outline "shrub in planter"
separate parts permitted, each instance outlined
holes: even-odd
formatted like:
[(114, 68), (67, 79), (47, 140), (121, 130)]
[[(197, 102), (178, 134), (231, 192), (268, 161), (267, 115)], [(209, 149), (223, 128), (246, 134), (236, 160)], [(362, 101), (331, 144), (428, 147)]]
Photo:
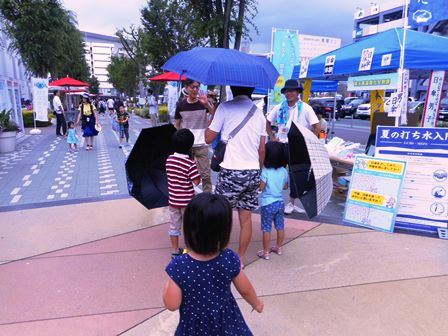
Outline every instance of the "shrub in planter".
[(0, 112), (0, 153), (4, 153), (11, 152), (15, 150), (16, 142), (16, 136), (19, 129), (18, 125), (11, 119), (11, 111), (4, 110)]
[(136, 114), (144, 118), (149, 118), (149, 109), (146, 107), (142, 107), (144, 108), (136, 108), (135, 111)]

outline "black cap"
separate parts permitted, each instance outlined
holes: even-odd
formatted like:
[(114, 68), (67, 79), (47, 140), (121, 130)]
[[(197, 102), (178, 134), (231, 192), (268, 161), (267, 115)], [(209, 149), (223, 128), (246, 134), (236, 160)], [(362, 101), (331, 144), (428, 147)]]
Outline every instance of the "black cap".
[(301, 85), (298, 81), (293, 79), (290, 79), (286, 81), (284, 86), (281, 90), (281, 93), (284, 94), (284, 91), (287, 90), (296, 90), (300, 92), (303, 92), (303, 89)]

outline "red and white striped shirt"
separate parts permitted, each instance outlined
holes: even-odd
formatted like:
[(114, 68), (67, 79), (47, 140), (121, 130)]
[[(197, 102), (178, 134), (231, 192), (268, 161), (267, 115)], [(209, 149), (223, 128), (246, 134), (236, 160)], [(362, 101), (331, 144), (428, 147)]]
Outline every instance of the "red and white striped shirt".
[(192, 180), (201, 179), (195, 162), (187, 155), (178, 153), (175, 153), (169, 156), (166, 162), (166, 168), (168, 183), (169, 201), (169, 205), (175, 207), (186, 207), (195, 194)]

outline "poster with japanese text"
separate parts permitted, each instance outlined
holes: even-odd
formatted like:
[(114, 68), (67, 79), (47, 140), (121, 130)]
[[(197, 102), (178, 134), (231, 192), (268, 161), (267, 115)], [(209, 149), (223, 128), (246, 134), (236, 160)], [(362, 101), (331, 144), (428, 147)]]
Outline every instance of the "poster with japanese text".
[(448, 128), (423, 128), (378, 126), (375, 151), (375, 157), (407, 161), (407, 168), (397, 214), (396, 227), (409, 230), (432, 233), (437, 232), (437, 228), (447, 228), (448, 218)]
[(429, 93), (426, 100), (423, 114), (422, 123), (422, 127), (434, 127), (437, 125), (438, 113), (443, 90), (445, 75), (445, 71), (432, 71), (431, 73), (428, 91)]
[(399, 160), (379, 159), (368, 156), (356, 156), (352, 173), (349, 191), (345, 208), (343, 220), (346, 222), (386, 232), (393, 232), (402, 185), (406, 170), (406, 162)]
[(367, 71), (371, 69), (373, 59), (374, 51), (375, 48), (367, 48), (362, 50), (361, 58), (359, 66), (359, 71)]
[(33, 96), (33, 107), (35, 114), (35, 119), (41, 121), (48, 121), (48, 78), (32, 78)]

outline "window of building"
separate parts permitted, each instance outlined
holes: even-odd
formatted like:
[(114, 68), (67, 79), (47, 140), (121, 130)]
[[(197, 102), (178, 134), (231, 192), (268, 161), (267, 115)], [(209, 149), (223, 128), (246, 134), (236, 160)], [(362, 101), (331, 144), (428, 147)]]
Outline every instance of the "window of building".
[(403, 15), (403, 11), (401, 10), (398, 11), (384, 15), (384, 22), (389, 22), (397, 20), (402, 19)]
[(369, 19), (358, 23), (358, 28), (361, 29), (366, 28), (372, 25), (378, 25), (379, 23), (379, 17), (374, 18), (370, 19)]

